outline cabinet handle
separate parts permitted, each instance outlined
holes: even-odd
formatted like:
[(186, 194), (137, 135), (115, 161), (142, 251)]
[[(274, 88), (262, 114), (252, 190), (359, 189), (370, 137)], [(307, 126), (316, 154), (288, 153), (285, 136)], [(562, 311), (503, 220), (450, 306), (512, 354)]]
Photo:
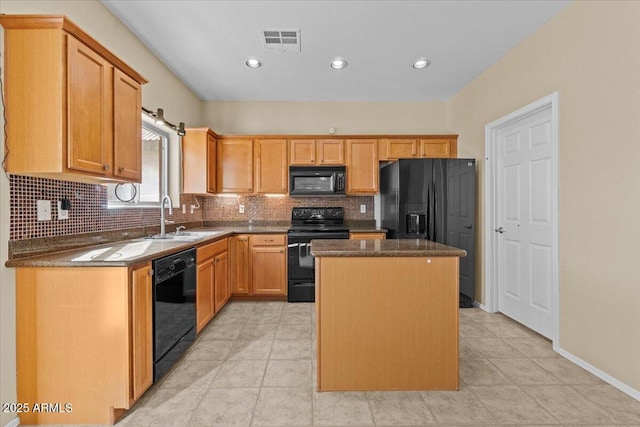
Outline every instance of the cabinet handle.
[(278, 252), (283, 253), (284, 253), (284, 250), (282, 249)]
[(121, 174), (124, 170), (124, 167), (119, 167), (118, 170)]
[(154, 270), (152, 269), (150, 269), (148, 274), (151, 276), (154, 274)]
[(104, 164), (103, 167), (104, 170), (107, 171), (109, 170), (109, 166), (108, 164)]

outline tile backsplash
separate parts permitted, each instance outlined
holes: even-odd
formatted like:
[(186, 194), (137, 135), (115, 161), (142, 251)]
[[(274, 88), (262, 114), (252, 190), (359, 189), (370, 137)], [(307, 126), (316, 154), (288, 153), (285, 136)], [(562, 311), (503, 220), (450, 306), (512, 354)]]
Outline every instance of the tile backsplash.
[[(160, 208), (107, 208), (107, 186), (14, 175), (10, 175), (10, 240), (19, 240), (126, 229), (160, 225)], [(180, 223), (204, 221), (289, 221), (292, 207), (297, 206), (340, 206), (344, 208), (346, 219), (351, 221), (374, 220), (373, 196), (307, 198), (273, 197), (259, 195), (198, 197), (191, 195), (181, 195), (181, 204), (194, 205), (194, 196), (201, 207), (192, 213), (181, 214), (180, 209), (174, 209), (173, 215), (167, 215), (167, 219)], [(50, 200), (52, 208), (52, 219), (48, 221), (37, 221), (37, 200)], [(58, 219), (57, 210), (57, 201), (65, 197), (71, 201), (71, 207), (68, 219)], [(365, 205), (367, 213), (360, 213), (360, 205)], [(244, 205), (244, 214), (239, 213), (239, 204)]]
[[(160, 222), (160, 208), (107, 208), (107, 187), (99, 184), (90, 184), (14, 175), (10, 175), (10, 240), (15, 240), (57, 236), (151, 226), (158, 226)], [(173, 214), (166, 217), (178, 223), (202, 221), (202, 209), (195, 210), (193, 214), (182, 214), (179, 209), (174, 209)], [(48, 221), (37, 221), (37, 200), (51, 200), (52, 219)], [(72, 203), (68, 219), (58, 219), (57, 210), (57, 201), (65, 197)], [(193, 195), (183, 195), (180, 202), (189, 205), (193, 204)], [(202, 207), (202, 199), (198, 200)]]
[[(204, 198), (204, 204), (203, 221), (245, 221), (254, 220), (277, 221), (290, 221), (292, 208), (297, 206), (308, 207), (344, 207), (346, 220), (374, 220), (374, 204), (372, 196), (324, 197), (277, 197), (260, 195), (232, 196), (218, 196)], [(360, 205), (365, 205), (367, 213), (360, 213)], [(244, 205), (244, 213), (239, 213), (239, 205)]]

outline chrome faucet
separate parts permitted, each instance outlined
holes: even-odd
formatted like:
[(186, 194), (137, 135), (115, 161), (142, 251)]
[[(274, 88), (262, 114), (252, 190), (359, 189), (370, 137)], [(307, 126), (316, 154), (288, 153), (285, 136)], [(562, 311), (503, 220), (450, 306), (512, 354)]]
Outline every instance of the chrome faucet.
[(166, 200), (167, 201), (169, 201), (169, 215), (173, 215), (172, 208), (172, 201), (168, 194), (166, 195), (162, 198), (160, 206), (161, 214), (160, 233), (159, 237), (164, 238), (166, 234), (165, 209), (164, 208)]
[(175, 235), (180, 235), (181, 230), (183, 230), (187, 228), (184, 226), (177, 226), (176, 228)]

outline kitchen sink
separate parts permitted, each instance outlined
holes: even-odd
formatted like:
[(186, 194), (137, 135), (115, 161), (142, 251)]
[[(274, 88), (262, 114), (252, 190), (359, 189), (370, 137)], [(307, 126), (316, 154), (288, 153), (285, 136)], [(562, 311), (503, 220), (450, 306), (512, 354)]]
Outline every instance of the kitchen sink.
[(173, 233), (169, 233), (162, 237), (160, 235), (156, 235), (147, 237), (147, 239), (169, 240), (178, 241), (193, 241), (204, 238), (214, 237), (221, 234), (226, 233), (223, 231), (183, 231), (178, 234)]

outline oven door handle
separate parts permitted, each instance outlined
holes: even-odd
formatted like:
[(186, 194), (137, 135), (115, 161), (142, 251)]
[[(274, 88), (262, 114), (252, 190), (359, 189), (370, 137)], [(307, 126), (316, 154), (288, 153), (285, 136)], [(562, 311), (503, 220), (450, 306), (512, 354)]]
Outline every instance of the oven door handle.
[(294, 248), (300, 245), (297, 243), (293, 243), (295, 244), (288, 244), (287, 247), (290, 248)]

